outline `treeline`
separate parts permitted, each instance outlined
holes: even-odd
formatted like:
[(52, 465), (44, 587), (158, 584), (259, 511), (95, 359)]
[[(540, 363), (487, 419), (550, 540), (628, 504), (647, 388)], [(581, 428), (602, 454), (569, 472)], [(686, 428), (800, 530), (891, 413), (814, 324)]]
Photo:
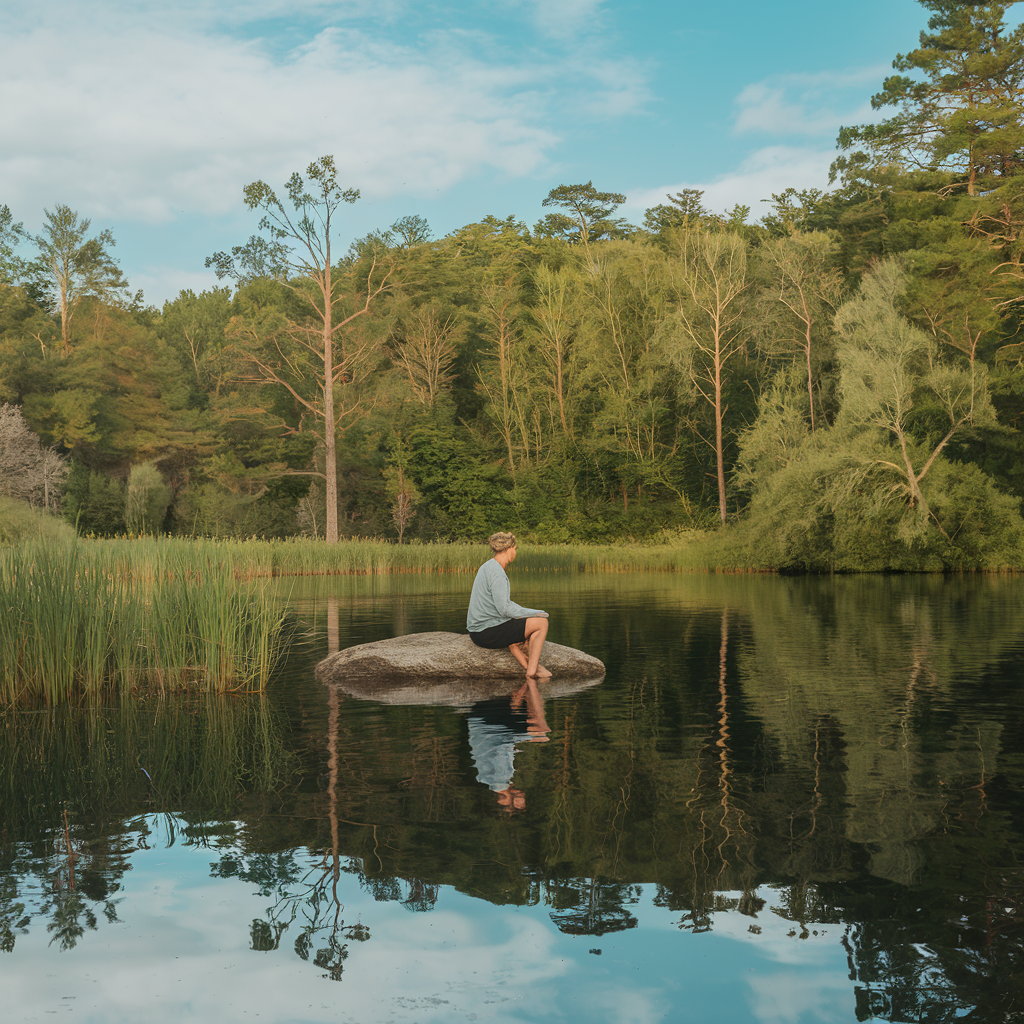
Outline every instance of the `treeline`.
[(261, 181), (245, 188), (246, 205), (263, 213), (262, 234), (206, 260), (234, 285), (181, 295), (158, 312), (131, 295), (109, 253), (114, 240), (62, 205), (47, 213), (42, 235), (30, 239), (4, 207), (0, 310), (0, 400), (19, 408), (29, 428), (69, 464), (61, 511), (86, 534), (169, 531), (187, 535), (478, 538), (500, 525), (544, 541), (638, 538), (737, 521), (725, 535), (766, 566), (798, 568), (924, 568), (1020, 565), (1022, 554), (1024, 344), (1021, 340), (1024, 204), (1024, 32), (1005, 28), (1006, 4), (935, 2), (919, 48), (900, 58), (874, 103), (900, 112), (878, 124), (842, 130), (831, 192), (785, 190), (756, 224), (745, 207), (714, 215), (696, 190), (670, 195), (634, 226), (615, 214), (625, 197), (584, 183), (552, 189), (536, 225), (491, 216), (436, 240), (421, 217), (408, 217), (332, 253), (336, 213), (359, 193), (339, 186), (329, 156), (292, 177), (281, 196)]

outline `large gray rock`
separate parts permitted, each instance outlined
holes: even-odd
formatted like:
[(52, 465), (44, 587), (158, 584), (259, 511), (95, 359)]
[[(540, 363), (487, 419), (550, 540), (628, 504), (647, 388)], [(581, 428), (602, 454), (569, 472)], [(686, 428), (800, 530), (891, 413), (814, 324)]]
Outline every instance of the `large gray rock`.
[[(414, 634), (352, 647), (329, 656), (317, 665), (315, 675), (319, 682), (336, 685), (351, 696), (390, 703), (462, 705), (509, 693), (519, 683), (525, 681), (524, 671), (507, 649), (489, 650), (476, 647), (467, 635), (442, 632)], [(552, 674), (552, 678), (541, 681), (542, 693), (548, 696), (565, 695), (598, 683), (604, 678), (605, 669), (602, 662), (580, 651), (548, 641), (544, 645), (541, 662)]]

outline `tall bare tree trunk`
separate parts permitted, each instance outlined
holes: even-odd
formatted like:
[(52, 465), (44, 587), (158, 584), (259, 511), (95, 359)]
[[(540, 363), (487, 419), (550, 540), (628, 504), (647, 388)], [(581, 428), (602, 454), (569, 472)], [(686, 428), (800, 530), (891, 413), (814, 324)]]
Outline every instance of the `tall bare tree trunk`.
[(716, 435), (715, 444), (720, 517), (722, 523), (725, 524), (727, 511), (724, 466), (723, 427), (722, 386), (722, 364), (720, 335), (716, 329), (714, 364), (714, 408)]
[[(335, 324), (333, 320), (334, 302), (331, 253), (332, 216), (341, 203), (354, 203), (359, 197), (358, 190), (339, 187), (333, 156), (323, 156), (309, 165), (306, 172), (314, 194), (306, 193), (306, 182), (297, 172), (289, 179), (287, 196), (296, 213), (291, 215), (271, 187), (262, 181), (253, 182), (243, 190), (247, 207), (265, 213), (259, 229), (272, 233), (274, 253), (273, 277), (309, 307), (301, 321), (289, 320), (281, 332), (323, 364), (323, 377), (316, 382), (323, 392), (323, 403), (306, 393), (307, 381), (274, 339), (271, 344), (271, 355), (265, 357), (255, 350), (244, 353), (264, 381), (283, 386), (306, 413), (323, 422), (325, 498), (326, 510), (325, 541), (336, 544), (338, 536), (336, 429), (361, 405), (350, 406), (342, 400), (340, 414), (335, 404), (334, 385), (353, 383), (352, 364), (368, 348), (365, 344), (355, 355), (342, 346), (341, 367), (336, 366), (332, 335), (368, 313), (373, 300), (389, 288), (390, 269), (374, 285), (375, 259), (367, 272), (365, 300)], [(267, 275), (266, 240), (254, 236), (248, 245), (207, 257), (206, 266), (215, 266), (218, 277), (231, 276), (239, 280)], [(240, 322), (235, 336), (259, 340), (261, 332), (233, 317), (232, 323)], [(318, 327), (309, 322), (312, 316), (321, 322)]]
[(60, 308), (62, 345), (63, 353), (66, 357), (71, 352), (70, 337), (70, 315), (67, 276), (60, 276)]
[(338, 539), (337, 470), (336, 439), (333, 384), (334, 380), (332, 310), (332, 287), (329, 244), (328, 240), (326, 265), (323, 274), (324, 307), (323, 324), (324, 371), (323, 383), (324, 391), (324, 421), (326, 508), (325, 539), (327, 543), (336, 543)]
[(811, 357), (812, 353), (812, 331), (809, 317), (806, 323), (805, 338), (805, 349), (807, 376), (807, 382), (809, 403), (810, 423), (811, 432), (813, 433), (815, 429), (815, 418), (813, 384), (813, 377)]
[(681, 261), (679, 323), (687, 342), (679, 356), (687, 367), (692, 384), (702, 399), (712, 408), (715, 422), (715, 450), (720, 520), (724, 524), (727, 516), (723, 429), (725, 408), (722, 401), (723, 379), (727, 362), (743, 349), (743, 340), (740, 334), (741, 312), (740, 298), (746, 289), (746, 242), (737, 235), (693, 230), (680, 233), (679, 244)]

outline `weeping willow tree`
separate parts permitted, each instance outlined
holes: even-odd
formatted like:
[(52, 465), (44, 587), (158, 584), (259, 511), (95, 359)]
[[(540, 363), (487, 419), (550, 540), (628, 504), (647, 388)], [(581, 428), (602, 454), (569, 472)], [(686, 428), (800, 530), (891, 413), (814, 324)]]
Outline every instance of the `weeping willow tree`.
[[(912, 514), (904, 528), (919, 536), (931, 524), (948, 539), (948, 533), (928, 502), (923, 483), (954, 436), (969, 426), (982, 427), (996, 424), (988, 393), (986, 367), (973, 361), (967, 368), (939, 361), (929, 338), (902, 315), (896, 305), (907, 284), (906, 274), (895, 260), (884, 262), (864, 281), (860, 294), (842, 307), (834, 321), (840, 338), (836, 351), (841, 365), (842, 426), (875, 432), (883, 451), (864, 468), (877, 476), (894, 501), (903, 502)], [(922, 426), (914, 410), (922, 407), (928, 418)]]
[(842, 405), (833, 426), (810, 434), (791, 379), (782, 374), (761, 401), (758, 420), (742, 437), (736, 482), (752, 494), (748, 528), (775, 564), (802, 565), (809, 568), (910, 568), (993, 564), (1016, 550), (1024, 527), (1015, 500), (1001, 493), (977, 466), (955, 464), (947, 455), (957, 435), (996, 427), (984, 366), (976, 361), (955, 361), (902, 315), (899, 306), (908, 278), (896, 260), (880, 264), (864, 281), (859, 294), (843, 305), (835, 319)]

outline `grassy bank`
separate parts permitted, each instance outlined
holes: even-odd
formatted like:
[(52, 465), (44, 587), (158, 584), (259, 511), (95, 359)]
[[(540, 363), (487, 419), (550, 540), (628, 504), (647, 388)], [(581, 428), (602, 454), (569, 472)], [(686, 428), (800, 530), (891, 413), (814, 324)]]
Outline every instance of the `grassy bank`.
[[(849, 573), (897, 571), (912, 572), (973, 571), (1016, 572), (1024, 565), (1024, 550), (1017, 548), (965, 561), (928, 552), (905, 551), (901, 559), (880, 557), (873, 549), (835, 554), (809, 566), (796, 563), (768, 538), (760, 536), (745, 523), (722, 530), (685, 532), (654, 543), (625, 542), (607, 545), (575, 544), (536, 544), (521, 540), (515, 572), (606, 573), (653, 572), (718, 573), (773, 573), (779, 571), (800, 571)], [(241, 581), (252, 581), (271, 576), (385, 575), (408, 573), (473, 573), (491, 554), (485, 543), (396, 543), (384, 540), (352, 539), (329, 545), (322, 541), (300, 538), (275, 541), (255, 540), (212, 540), (163, 537), (87, 541), (135, 572), (147, 573), (167, 560), (197, 560)]]
[(33, 539), (69, 543), (75, 538), (75, 530), (71, 525), (45, 511), (32, 508), (25, 502), (0, 495), (0, 545), (14, 544)]
[(123, 690), (141, 684), (160, 689), (186, 687), (217, 691), (263, 689), (283, 644), (284, 612), (265, 581), (239, 582), (207, 551), (190, 551), (186, 545), (143, 543), (135, 554), (130, 542), (113, 545), (30, 541), (0, 550), (0, 702), (41, 699), (53, 704), (81, 692), (95, 694), (113, 685)]

